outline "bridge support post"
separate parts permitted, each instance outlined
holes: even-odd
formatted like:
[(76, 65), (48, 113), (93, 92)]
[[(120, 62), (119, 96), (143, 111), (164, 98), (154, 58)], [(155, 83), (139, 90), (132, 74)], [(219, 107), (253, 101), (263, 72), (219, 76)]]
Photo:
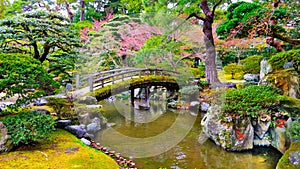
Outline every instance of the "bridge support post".
[(94, 91), (93, 90), (93, 76), (90, 76), (88, 80), (89, 88), (90, 92)]
[(79, 87), (80, 83), (80, 78), (79, 74), (76, 74), (75, 84), (76, 90), (78, 90), (80, 86)]
[(131, 106), (134, 107), (134, 88), (130, 89), (131, 91)]
[(150, 95), (149, 97), (150, 93), (150, 86), (146, 86), (145, 89), (145, 96), (146, 106), (149, 107), (150, 105)]

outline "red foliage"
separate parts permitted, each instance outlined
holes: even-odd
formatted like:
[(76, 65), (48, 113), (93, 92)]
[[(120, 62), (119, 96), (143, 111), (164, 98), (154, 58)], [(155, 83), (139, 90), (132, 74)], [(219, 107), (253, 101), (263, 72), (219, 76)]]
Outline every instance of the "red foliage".
[(150, 26), (146, 24), (141, 24), (131, 21), (127, 24), (122, 26), (120, 30), (122, 30), (120, 33), (121, 37), (121, 41), (119, 50), (118, 54), (119, 56), (126, 55), (131, 55), (135, 52), (134, 51), (140, 50), (141, 48), (144, 44), (146, 40), (150, 38), (154, 35), (158, 35), (162, 34), (161, 30), (158, 29), (154, 27)]
[(107, 11), (106, 14), (106, 16), (104, 20), (101, 20), (99, 21), (93, 18), (92, 19), (94, 23), (93, 24), (93, 28), (85, 28), (80, 30), (80, 40), (86, 41), (89, 40), (90, 36), (89, 38), (88, 33), (91, 31), (100, 31), (101, 28), (103, 24), (107, 23), (107, 22), (113, 18), (113, 13), (111, 11)]

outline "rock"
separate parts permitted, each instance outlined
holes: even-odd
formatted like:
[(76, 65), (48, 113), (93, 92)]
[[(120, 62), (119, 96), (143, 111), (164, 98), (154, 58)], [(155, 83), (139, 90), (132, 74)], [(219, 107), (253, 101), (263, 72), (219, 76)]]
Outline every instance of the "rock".
[(71, 83), (67, 83), (66, 86), (65, 93), (68, 93), (71, 89), (72, 91), (73, 87)]
[(207, 112), (210, 107), (210, 104), (206, 102), (202, 102), (201, 105), (201, 111)]
[(86, 108), (102, 108), (102, 105), (96, 104), (98, 105), (86, 105)]
[(68, 126), (69, 125), (71, 125), (71, 120), (57, 120), (56, 122), (56, 126), (59, 128), (64, 128)]
[(291, 151), (290, 154), (289, 159), (291, 163), (300, 167), (300, 151)]
[(283, 94), (294, 98), (299, 98), (300, 96), (300, 87), (299, 89), (300, 83), (300, 77), (298, 73), (297, 72), (281, 71), (277, 71), (279, 72), (274, 72), (267, 75), (263, 78), (261, 83), (267, 85), (273, 86), (273, 87), (281, 89), (283, 92)]
[[(250, 118), (244, 119), (239, 119), (242, 120), (238, 123), (242, 123), (244, 127), (233, 126), (231, 123), (232, 119), (229, 117), (219, 117), (221, 111), (219, 106), (215, 105), (212, 105), (208, 110), (201, 122), (201, 125), (203, 125), (203, 132), (218, 145), (225, 149), (233, 151), (238, 151), (251, 149), (253, 148), (253, 144), (254, 130), (251, 124)], [(226, 119), (225, 121), (221, 122), (221, 118)]]
[(92, 123), (87, 125), (87, 132), (90, 133), (95, 133), (101, 129), (100, 125), (94, 122)]
[(287, 149), (288, 147), (287, 146), (289, 143), (289, 139), (286, 135), (286, 131), (285, 127), (281, 128), (282, 127), (276, 127), (274, 130), (273, 128), (269, 131), (271, 131), (271, 139), (272, 137), (271, 145), (275, 148), (282, 153), (284, 153)]
[(245, 74), (244, 76), (244, 80), (248, 82), (259, 82), (259, 76), (255, 74)]
[(86, 133), (85, 133), (83, 137), (84, 138), (89, 139), (87, 140), (94, 139), (95, 138), (94, 134)]
[[(251, 123), (251, 118), (245, 118), (247, 119), (242, 119), (236, 120), (238, 124), (243, 124), (242, 126), (237, 128), (235, 125), (234, 130), (234, 134), (232, 140), (232, 145), (231, 150), (238, 151), (244, 150), (248, 150), (253, 148), (254, 130)], [(247, 127), (244, 127), (245, 126)]]
[(49, 111), (46, 109), (41, 108), (37, 108), (33, 110), (30, 112), (35, 112), (43, 114), (50, 115), (50, 111)]
[(252, 122), (253, 124), (255, 134), (257, 135), (259, 139), (263, 139), (264, 138), (266, 133), (267, 133), (271, 123), (270, 121), (263, 122), (265, 121), (257, 120), (259, 121), (254, 122), (256, 123)]
[(107, 127), (111, 127), (116, 126), (116, 123), (107, 123)]
[(271, 66), (266, 59), (265, 57), (260, 63), (260, 77), (259, 75), (260, 79), (263, 79), (268, 73), (272, 72), (272, 68)]
[(285, 69), (289, 68), (293, 68), (293, 62), (292, 61), (290, 62), (286, 62), (283, 67)]
[(65, 129), (71, 133), (75, 135), (79, 138), (82, 138), (83, 136), (86, 132), (86, 131), (83, 126), (75, 125), (69, 125), (71, 126), (67, 126)]
[(1, 122), (0, 123), (0, 153), (5, 152), (9, 152), (13, 147), (12, 141), (8, 140), (9, 135), (8, 137), (8, 135), (6, 126)]
[(91, 96), (85, 96), (81, 98), (80, 99), (78, 102), (79, 103), (89, 105), (97, 105), (98, 103), (97, 99), (95, 97)]
[(90, 146), (91, 142), (88, 140), (84, 138), (81, 138), (81, 141), (86, 145)]

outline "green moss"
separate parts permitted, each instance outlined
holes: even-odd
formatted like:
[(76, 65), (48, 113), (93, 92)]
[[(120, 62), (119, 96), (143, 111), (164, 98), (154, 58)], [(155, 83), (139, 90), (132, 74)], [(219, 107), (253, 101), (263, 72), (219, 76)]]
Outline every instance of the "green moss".
[(103, 153), (92, 148), (82, 144), (76, 137), (66, 131), (62, 130), (58, 130), (53, 134), (46, 140), (40, 144), (33, 147), (27, 147), (27, 149), (22, 151), (17, 151), (1, 154), (0, 153), (1, 169), (20, 168), (25, 168), (29, 169), (34, 168), (87, 168), (115, 169), (119, 168), (118, 164), (111, 158)]
[(292, 143), (290, 147), (284, 154), (279, 161), (277, 165), (278, 169), (295, 169), (299, 168), (299, 164), (298, 166), (292, 164), (289, 159), (290, 153), (290, 152), (295, 151), (300, 151), (300, 142), (294, 142), (296, 143)]

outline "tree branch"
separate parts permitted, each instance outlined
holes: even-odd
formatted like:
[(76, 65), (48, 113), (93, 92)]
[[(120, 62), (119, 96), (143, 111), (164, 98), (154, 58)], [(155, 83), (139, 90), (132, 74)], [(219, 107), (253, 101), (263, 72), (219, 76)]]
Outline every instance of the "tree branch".
[(205, 21), (205, 18), (202, 17), (195, 13), (193, 13), (189, 15), (186, 19), (187, 20), (193, 17), (194, 17), (203, 21)]
[(219, 0), (213, 7), (212, 14), (214, 15), (216, 7), (221, 4), (222, 0)]
[(271, 33), (267, 35), (270, 36), (274, 38), (276, 38), (285, 42), (287, 42), (294, 45), (299, 45), (300, 43), (300, 39), (292, 39), (289, 37), (284, 36), (275, 32), (271, 32)]

